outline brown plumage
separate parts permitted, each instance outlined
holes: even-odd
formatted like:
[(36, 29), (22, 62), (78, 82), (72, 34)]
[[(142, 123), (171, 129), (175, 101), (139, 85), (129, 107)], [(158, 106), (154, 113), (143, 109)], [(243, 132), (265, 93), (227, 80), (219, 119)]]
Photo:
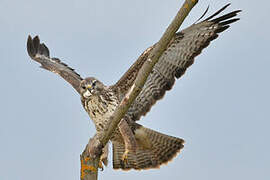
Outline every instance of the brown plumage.
[[(123, 164), (121, 159), (124, 152), (125, 148), (124, 144), (117, 141), (113, 141), (113, 169), (122, 169), (126, 170), (133, 169), (139, 170), (144, 169), (159, 168), (159, 166), (169, 161), (176, 156), (179, 151), (184, 147), (184, 140), (182, 139), (171, 136), (169, 136), (141, 126), (135, 133), (135, 138), (137, 135), (137, 142), (138, 146), (135, 153), (129, 153), (128, 156), (127, 163)], [(141, 140), (138, 139), (141, 138)]]
[[(172, 159), (183, 147), (184, 140), (182, 139), (166, 135), (144, 127), (136, 123), (142, 115), (146, 114), (156, 102), (164, 96), (166, 91), (172, 88), (176, 78), (180, 78), (185, 72), (188, 67), (193, 64), (195, 57), (213, 40), (217, 38), (219, 33), (227, 29), (228, 25), (240, 19), (235, 17), (240, 10), (215, 18), (218, 14), (228, 7), (228, 4), (210, 17), (183, 30), (177, 33), (161, 57), (148, 78), (140, 93), (131, 106), (110, 139), (113, 145), (113, 167), (116, 169), (134, 169), (138, 170), (143, 169), (156, 168)], [(106, 86), (95, 78), (90, 77), (84, 79), (71, 68), (56, 58), (50, 58), (49, 50), (44, 44), (40, 44), (40, 40), (37, 36), (32, 39), (29, 35), (27, 45), (27, 49), (31, 58), (41, 64), (42, 68), (58, 74), (73, 86), (80, 95), (82, 104), (89, 115), (94, 122), (98, 134), (104, 130), (105, 124), (110, 123), (109, 118), (113, 113), (119, 103), (132, 85), (140, 69), (148, 57), (154, 46), (148, 48), (119, 80), (117, 83), (111, 86)], [(106, 163), (106, 152), (102, 158)]]

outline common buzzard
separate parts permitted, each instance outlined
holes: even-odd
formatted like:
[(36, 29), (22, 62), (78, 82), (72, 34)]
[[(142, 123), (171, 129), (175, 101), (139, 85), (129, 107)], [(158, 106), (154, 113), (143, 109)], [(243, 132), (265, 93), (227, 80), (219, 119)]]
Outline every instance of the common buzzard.
[[(176, 137), (166, 135), (142, 126), (137, 123), (141, 116), (146, 114), (156, 102), (164, 96), (165, 92), (171, 89), (176, 79), (180, 78), (185, 72), (188, 67), (193, 64), (195, 57), (200, 54), (203, 49), (208, 46), (210, 42), (218, 37), (218, 34), (229, 28), (230, 24), (239, 20), (236, 16), (241, 10), (234, 11), (216, 18), (217, 15), (230, 5), (228, 4), (212, 15), (204, 20), (189, 27), (175, 34), (173, 39), (154, 67), (140, 93), (135, 100), (122, 120), (110, 139), (113, 146), (113, 168), (118, 169), (120, 168), (125, 170), (132, 169), (141, 169), (156, 168), (172, 159), (184, 146), (184, 140)], [(29, 35), (27, 43), (27, 50), (30, 57), (35, 61), (41, 64), (42, 68), (55, 73), (59, 75), (72, 85), (75, 90), (80, 94), (82, 105), (93, 121), (96, 127), (97, 133), (102, 132), (106, 123), (110, 123), (109, 119), (115, 110), (117, 106), (134, 82), (139, 71), (153, 49), (154, 45), (145, 50), (137, 60), (121, 78), (117, 83), (108, 87), (94, 77), (83, 78), (71, 68), (62, 62), (57, 58), (50, 58), (49, 50), (43, 43), (41, 44), (38, 35), (32, 39)], [(107, 153), (104, 153), (102, 159), (106, 165)]]

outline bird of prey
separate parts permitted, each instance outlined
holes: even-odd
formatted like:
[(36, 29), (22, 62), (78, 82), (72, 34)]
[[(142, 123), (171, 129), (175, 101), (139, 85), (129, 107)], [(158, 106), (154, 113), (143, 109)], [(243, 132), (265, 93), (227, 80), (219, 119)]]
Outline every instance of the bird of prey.
[[(166, 49), (153, 69), (141, 91), (118, 126), (110, 139), (113, 148), (113, 168), (126, 170), (133, 169), (139, 170), (143, 169), (156, 168), (172, 159), (184, 146), (184, 140), (179, 138), (163, 134), (145, 127), (136, 122), (148, 112), (154, 104), (164, 96), (165, 92), (172, 88), (176, 79), (180, 78), (185, 72), (188, 67), (192, 65), (196, 56), (200, 54), (202, 50), (208, 46), (210, 42), (218, 37), (218, 34), (229, 28), (230, 24), (239, 20), (236, 16), (241, 10), (237, 10), (221, 16), (215, 17), (229, 6), (228, 4), (206, 19), (192, 25), (176, 34)], [(113, 85), (109, 86), (105, 85), (97, 79), (92, 77), (83, 78), (71, 68), (57, 58), (50, 58), (49, 49), (40, 41), (38, 35), (32, 39), (29, 35), (27, 43), (27, 50), (30, 57), (35, 61), (41, 64), (42, 68), (55, 73), (59, 75), (72, 85), (75, 90), (80, 94), (82, 104), (85, 110), (93, 121), (98, 133), (102, 132), (109, 121), (111, 116), (120, 102), (134, 82), (140, 69), (146, 61), (150, 53), (153, 49), (154, 45), (145, 50), (137, 60), (119, 80)], [(106, 147), (104, 147), (103, 161), (106, 166), (107, 152)]]

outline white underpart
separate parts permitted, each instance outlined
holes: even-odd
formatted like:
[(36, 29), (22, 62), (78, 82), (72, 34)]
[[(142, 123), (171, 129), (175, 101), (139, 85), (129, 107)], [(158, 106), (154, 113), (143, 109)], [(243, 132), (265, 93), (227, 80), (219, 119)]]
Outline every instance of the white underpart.
[[(116, 107), (117, 107), (118, 103), (117, 99), (115, 99), (115, 101), (109, 103), (103, 104), (105, 103), (101, 103), (101, 101), (105, 101), (102, 96), (98, 97), (97, 95), (92, 95), (92, 96), (89, 100), (89, 101), (84, 102), (86, 103), (85, 105), (88, 110), (88, 113), (91, 119), (93, 120), (97, 130), (99, 131), (103, 129), (100, 125), (100, 124), (103, 126), (108, 123), (108, 122), (110, 118), (114, 112)], [(98, 99), (101, 98), (103, 99)], [(94, 109), (94, 114), (93, 112)]]
[(86, 90), (83, 94), (84, 97), (87, 98), (91, 96), (92, 95), (90, 91), (89, 93), (89, 90)]

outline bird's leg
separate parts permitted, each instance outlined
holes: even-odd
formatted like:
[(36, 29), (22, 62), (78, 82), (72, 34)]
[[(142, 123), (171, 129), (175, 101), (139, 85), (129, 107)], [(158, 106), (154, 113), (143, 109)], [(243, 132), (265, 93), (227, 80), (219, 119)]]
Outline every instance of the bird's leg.
[(100, 155), (101, 152), (100, 162), (99, 160), (98, 168), (102, 169), (101, 170), (105, 169), (103, 167), (103, 163), (106, 167), (107, 166), (108, 148), (108, 142), (106, 146), (102, 148), (102, 147), (99, 141), (99, 134), (97, 134), (99, 133), (95, 134), (94, 138), (90, 138), (90, 139), (87, 145), (87, 149), (90, 157), (95, 158)]
[(128, 153), (131, 152), (135, 153), (136, 152), (136, 148), (137, 146), (135, 137), (130, 127), (126, 121), (125, 119), (122, 119), (119, 124), (118, 127), (124, 141), (125, 145), (125, 151), (122, 157), (122, 163), (126, 164), (127, 163)]
[(104, 168), (103, 167), (103, 163), (106, 167), (108, 164), (108, 149), (109, 147), (108, 142), (104, 148), (103, 148), (101, 157), (100, 158), (99, 167), (102, 171)]
[(99, 139), (100, 139), (98, 134), (94, 134), (96, 135), (92, 138), (90, 138), (88, 143), (87, 148), (89, 155), (91, 158), (95, 158), (100, 155), (102, 154), (103, 145), (100, 143)]

